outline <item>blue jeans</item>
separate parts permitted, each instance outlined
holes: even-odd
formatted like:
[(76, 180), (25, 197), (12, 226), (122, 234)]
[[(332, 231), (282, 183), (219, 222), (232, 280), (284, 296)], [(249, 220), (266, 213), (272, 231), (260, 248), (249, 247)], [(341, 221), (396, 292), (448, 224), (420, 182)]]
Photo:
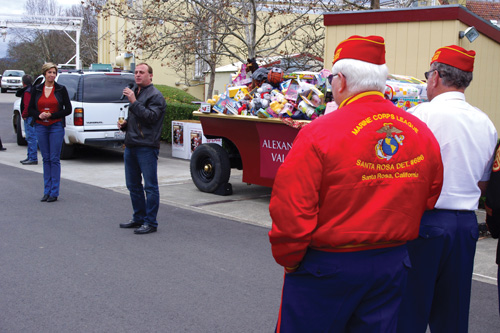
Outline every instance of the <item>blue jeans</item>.
[(28, 117), (28, 118), (24, 120), (25, 129), (27, 144), (27, 156), (28, 160), (33, 161), (37, 161), (38, 159), (37, 155), (38, 143), (35, 127), (35, 125), (31, 126), (31, 123), (33, 118), (32, 117)]
[(47, 126), (36, 123), (35, 126), (39, 146), (43, 160), (44, 193), (44, 195), (48, 195), (54, 197), (59, 197), (60, 178), (61, 170), (60, 161), (60, 157), (64, 135), (64, 129), (61, 121), (51, 125)]
[[(157, 218), (157, 214), (159, 207), (159, 193), (157, 171), (157, 164), (159, 152), (159, 148), (147, 147), (126, 147), (124, 154), (126, 184), (130, 194), (133, 210), (133, 221), (154, 227), (158, 227)], [(144, 187), (141, 179), (144, 178)]]

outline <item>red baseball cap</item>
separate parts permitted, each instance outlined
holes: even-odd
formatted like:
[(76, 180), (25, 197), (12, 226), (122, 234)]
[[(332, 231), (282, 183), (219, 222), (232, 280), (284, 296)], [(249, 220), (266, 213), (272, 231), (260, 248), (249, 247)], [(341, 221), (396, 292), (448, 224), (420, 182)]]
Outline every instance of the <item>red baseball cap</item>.
[(431, 63), (437, 62), (446, 64), (467, 72), (472, 72), (476, 53), (472, 50), (468, 51), (462, 47), (454, 45), (442, 47), (437, 50), (432, 58)]
[(343, 41), (336, 47), (333, 63), (334, 65), (338, 60), (345, 59), (353, 59), (380, 65), (385, 64), (385, 43), (383, 37), (379, 36), (369, 36), (365, 37), (354, 35)]

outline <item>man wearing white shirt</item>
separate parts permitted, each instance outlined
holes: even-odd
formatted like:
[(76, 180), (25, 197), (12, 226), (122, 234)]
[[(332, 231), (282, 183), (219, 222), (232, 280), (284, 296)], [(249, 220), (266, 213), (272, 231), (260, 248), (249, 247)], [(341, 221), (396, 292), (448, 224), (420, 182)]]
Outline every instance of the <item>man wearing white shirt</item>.
[(476, 243), (479, 235), (475, 211), (478, 207), (479, 198), (489, 179), (497, 137), (496, 129), (486, 114), (466, 102), (464, 92), (471, 82), (475, 53), (454, 45), (438, 48), (432, 59), (430, 69), (425, 75), (427, 80), (427, 92), (430, 102), (421, 104), (408, 110), (428, 125), (439, 143), (444, 167), (444, 180), (442, 190), (434, 210), (426, 211), (422, 217), (419, 236), (416, 240), (409, 242), (408, 246), (412, 267), (408, 276), (408, 284), (401, 308), (398, 323), (398, 333), (425, 332), (428, 324), (432, 332), (468, 332), (468, 325), (471, 284)]

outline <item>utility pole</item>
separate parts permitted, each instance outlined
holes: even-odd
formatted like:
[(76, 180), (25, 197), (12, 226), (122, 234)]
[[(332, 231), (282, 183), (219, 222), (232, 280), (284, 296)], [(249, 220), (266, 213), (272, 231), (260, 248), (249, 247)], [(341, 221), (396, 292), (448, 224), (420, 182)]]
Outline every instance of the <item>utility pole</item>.
[[(83, 18), (79, 17), (49, 16), (41, 16), (35, 15), (29, 16), (29, 19), (23, 16), (0, 14), (0, 36), (2, 36), (4, 43), (7, 35), (7, 29), (11, 28), (16, 29), (54, 30), (62, 31), (76, 44), (76, 50), (75, 55), (64, 64), (60, 64), (58, 65), (73, 66), (78, 70), (81, 69), (80, 52), (80, 40)], [(76, 38), (73, 38), (68, 32), (71, 31), (76, 31)], [(71, 63), (74, 59), (75, 63)]]

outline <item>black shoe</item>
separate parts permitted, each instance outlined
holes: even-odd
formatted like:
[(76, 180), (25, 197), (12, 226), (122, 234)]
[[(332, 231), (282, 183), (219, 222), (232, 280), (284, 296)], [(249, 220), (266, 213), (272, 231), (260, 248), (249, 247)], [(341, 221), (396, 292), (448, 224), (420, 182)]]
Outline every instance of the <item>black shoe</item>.
[(0, 151), (3, 151), (8, 150), (6, 148), (2, 147), (1, 146)]
[(148, 225), (144, 224), (139, 228), (135, 230), (134, 231), (135, 234), (145, 234), (152, 233), (157, 231), (157, 229), (156, 227), (152, 227)]
[(141, 222), (136, 222), (132, 220), (131, 220), (127, 223), (122, 223), (120, 224), (120, 228), (137, 228), (141, 227), (143, 223)]
[(43, 202), (47, 201), (49, 197), (48, 193), (47, 195), (46, 193), (41, 199), (40, 201)]
[(21, 162), (23, 165), (37, 165), (38, 163), (38, 161), (34, 160), (27, 160), (29, 161)]
[(23, 163), (29, 161), (29, 159), (27, 158), (25, 159), (20, 161), (20, 163)]
[(53, 202), (57, 201), (58, 198), (56, 197), (49, 196), (47, 200), (47, 202)]

